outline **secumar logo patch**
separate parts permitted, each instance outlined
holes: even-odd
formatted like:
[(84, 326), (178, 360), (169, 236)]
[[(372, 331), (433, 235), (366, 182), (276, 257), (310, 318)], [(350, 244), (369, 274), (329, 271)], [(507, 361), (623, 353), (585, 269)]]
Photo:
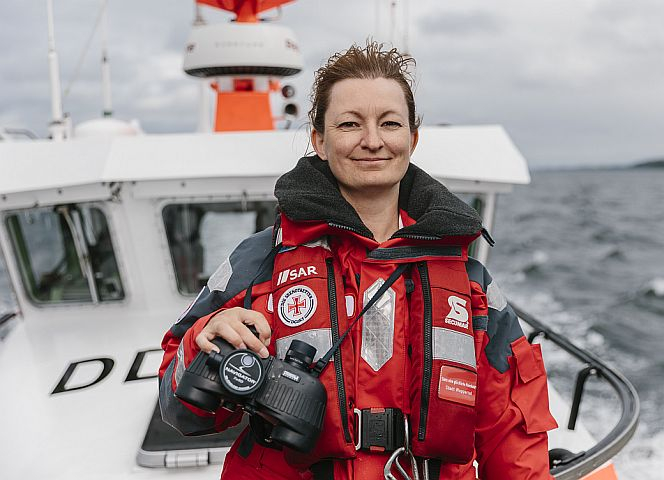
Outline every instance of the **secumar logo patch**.
[(315, 294), (309, 287), (302, 285), (297, 285), (291, 287), (283, 293), (278, 302), (278, 313), (279, 317), (284, 324), (288, 326), (295, 327), (303, 324), (309, 320), (315, 312), (317, 307), (317, 298)]
[(445, 323), (459, 327), (468, 328), (469, 315), (466, 308), (467, 302), (466, 300), (456, 296), (449, 296), (448, 301), (450, 308), (450, 310), (445, 319)]

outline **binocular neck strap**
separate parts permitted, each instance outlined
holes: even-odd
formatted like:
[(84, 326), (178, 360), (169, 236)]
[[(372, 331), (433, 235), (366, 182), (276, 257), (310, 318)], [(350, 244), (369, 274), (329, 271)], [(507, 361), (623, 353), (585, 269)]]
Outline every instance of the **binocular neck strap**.
[(332, 357), (350, 332), (353, 327), (362, 317), (382, 296), (398, 278), (402, 276), (405, 271), (409, 268), (410, 264), (404, 263), (399, 265), (378, 290), (369, 300), (361, 311), (335, 343), (316, 363), (312, 370), (313, 375), (319, 376), (326, 367)]

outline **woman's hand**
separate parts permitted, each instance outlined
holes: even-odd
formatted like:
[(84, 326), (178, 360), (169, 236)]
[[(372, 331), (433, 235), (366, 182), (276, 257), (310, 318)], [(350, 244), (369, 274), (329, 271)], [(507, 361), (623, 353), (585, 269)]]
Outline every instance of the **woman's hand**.
[[(195, 342), (201, 350), (207, 353), (213, 350), (219, 352), (219, 348), (210, 341), (217, 337), (221, 337), (237, 349), (246, 348), (255, 352), (264, 359), (269, 355), (266, 346), (270, 343), (271, 330), (267, 321), (261, 313), (239, 307), (235, 307), (218, 313), (214, 315), (196, 338)], [(259, 334), (258, 338), (249, 330), (248, 325), (253, 325)]]

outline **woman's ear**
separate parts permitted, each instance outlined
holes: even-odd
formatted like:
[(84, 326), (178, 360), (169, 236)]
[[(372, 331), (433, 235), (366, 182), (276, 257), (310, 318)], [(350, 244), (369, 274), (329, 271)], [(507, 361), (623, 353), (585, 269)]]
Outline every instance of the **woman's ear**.
[(411, 143), (410, 154), (412, 155), (417, 145), (419, 138), (419, 130), (415, 130), (415, 131), (411, 133)]
[(324, 139), (323, 135), (314, 128), (311, 133), (311, 142), (315, 151), (319, 157), (323, 160), (327, 160), (325, 155), (324, 144)]

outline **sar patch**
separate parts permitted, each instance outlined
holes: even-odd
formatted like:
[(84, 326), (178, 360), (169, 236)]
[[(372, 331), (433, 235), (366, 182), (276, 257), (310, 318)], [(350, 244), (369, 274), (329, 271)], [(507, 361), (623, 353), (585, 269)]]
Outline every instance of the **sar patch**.
[(279, 300), (277, 309), (279, 317), (284, 324), (288, 326), (295, 327), (303, 324), (309, 320), (315, 312), (317, 307), (317, 298), (315, 294), (309, 287), (302, 285), (297, 285), (289, 288), (283, 293)]
[(288, 269), (286, 269), (279, 273), (277, 281), (277, 286), (281, 285), (286, 282), (296, 280), (302, 277), (306, 276), (315, 275), (319, 275), (315, 266), (309, 265), (310, 266)]

